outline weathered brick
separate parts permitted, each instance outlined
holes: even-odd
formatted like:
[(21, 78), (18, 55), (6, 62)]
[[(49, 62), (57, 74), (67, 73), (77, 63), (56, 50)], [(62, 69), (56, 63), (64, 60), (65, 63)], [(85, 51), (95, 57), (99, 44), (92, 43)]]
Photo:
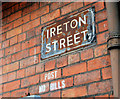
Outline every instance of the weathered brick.
[(16, 12), (16, 10), (17, 12), (19, 8), (19, 4), (15, 4), (17, 5), (12, 6), (12, 13)]
[(107, 40), (109, 36), (109, 32), (104, 32), (104, 33), (97, 35), (97, 44), (101, 44), (107, 42)]
[(23, 11), (19, 11), (11, 15), (7, 18), (7, 22), (10, 22), (14, 20), (19, 18), (20, 16), (21, 18), (22, 12)]
[(28, 76), (36, 74), (35, 73), (35, 66), (32, 66), (25, 69), (25, 76)]
[(19, 60), (23, 58), (29, 57), (28, 56), (28, 50), (24, 50), (22, 51), (12, 55), (12, 62)]
[(62, 97), (79, 97), (87, 95), (87, 91), (86, 86), (82, 86), (80, 87), (76, 87), (68, 89), (62, 91)]
[(67, 65), (68, 63), (67, 56), (63, 56), (57, 59), (57, 67), (62, 67)]
[(21, 89), (11, 92), (11, 97), (25, 97), (25, 93), (28, 93), (28, 88), (24, 89)]
[(97, 2), (94, 4), (92, 5), (95, 6), (95, 10), (96, 12), (101, 10), (105, 8), (104, 3), (105, 2)]
[(5, 17), (11, 14), (12, 12), (12, 8), (9, 8), (7, 9), (1, 12), (3, 12), (3, 17)]
[(47, 61), (45, 64), (45, 71), (47, 71), (55, 68), (55, 60), (49, 60), (51, 61)]
[(8, 64), (11, 63), (11, 55), (7, 56), (3, 59), (4, 64)]
[(25, 33), (18, 35), (18, 42), (24, 41), (26, 38), (26, 33)]
[(15, 81), (11, 82), (10, 82), (3, 85), (3, 92), (11, 91), (12, 90), (20, 88), (20, 80)]
[(85, 62), (83, 63), (79, 63), (65, 68), (63, 68), (63, 76), (68, 76), (76, 74), (83, 72), (87, 71), (86, 70), (86, 63)]
[[(50, 87), (49, 88), (49, 83), (46, 83), (42, 84), (39, 86), (44, 85), (45, 85), (45, 91), (44, 92), (45, 92), (48, 92)], [(42, 90), (41, 92), (40, 91), (39, 89), (39, 94), (40, 93), (42, 93), (43, 93), (43, 92)]]
[(15, 53), (21, 50), (21, 44), (19, 44), (21, 43), (17, 44), (8, 48), (5, 49), (5, 55), (9, 55), (13, 53)]
[[(69, 78), (63, 79), (55, 81), (54, 81), (50, 83), (50, 91), (61, 89), (73, 86), (73, 77)], [(53, 83), (56, 84), (55, 88), (51, 87)], [(63, 86), (63, 82), (64, 80), (64, 84)], [(58, 85), (58, 83), (59, 83), (59, 84)]]
[(36, 75), (34, 76), (22, 79), (21, 82), (21, 87), (24, 87), (32, 85), (39, 83), (39, 75)]
[(80, 75), (75, 76), (74, 81), (74, 85), (77, 85), (84, 84), (96, 81), (99, 81), (100, 79), (100, 71), (98, 70), (96, 71), (95, 71), (83, 74), (78, 74)]
[(109, 68), (103, 68), (102, 71), (102, 77), (103, 79), (107, 79), (112, 78), (112, 71), (111, 67), (107, 67)]
[(0, 42), (6, 40), (6, 34), (8, 33), (3, 33), (5, 34), (1, 34), (0, 37)]
[(101, 21), (107, 18), (107, 14), (105, 9), (104, 11), (102, 11), (96, 14), (95, 16), (96, 18), (95, 17), (96, 21), (97, 22)]
[(40, 2), (40, 7), (44, 6), (50, 3), (48, 2)]
[(50, 92), (45, 94), (39, 95), (42, 97), (60, 97), (60, 91), (54, 91), (56, 92)]
[(49, 6), (44, 6), (46, 7), (43, 7), (31, 13), (31, 18), (32, 20), (45, 14), (49, 12)]
[(19, 69), (19, 62), (14, 62), (16, 63), (13, 63), (3, 66), (3, 74), (13, 71)]
[(30, 21), (30, 14), (27, 15), (18, 19), (14, 21), (14, 28), (27, 22)]
[(35, 85), (35, 86), (30, 87), (28, 90), (30, 94), (38, 94), (39, 92), (39, 85)]
[(11, 81), (16, 79), (16, 72), (11, 72), (13, 73), (8, 73), (7, 77), (8, 81)]
[(4, 56), (4, 50), (0, 50), (0, 58)]
[(50, 9), (51, 11), (63, 6), (69, 3), (70, 2), (54, 2), (50, 5)]
[(40, 53), (40, 46), (36, 46), (38, 47), (34, 47), (30, 49), (29, 48), (29, 52), (30, 56), (33, 55)]
[(35, 31), (36, 33), (36, 29), (34, 28), (28, 31), (27, 32), (27, 38), (30, 38), (35, 36), (36, 35)]
[(99, 30), (99, 32), (102, 32), (108, 29), (108, 25), (107, 21), (104, 21), (98, 24)]
[(36, 73), (39, 73), (44, 71), (44, 63), (40, 63), (36, 65)]
[(62, 16), (64, 14), (66, 14), (75, 10), (79, 8), (83, 7), (83, 2), (75, 2), (70, 4), (66, 6), (65, 5), (62, 9), (61, 7), (61, 12)]
[(31, 65), (38, 63), (38, 55), (37, 57), (36, 55), (22, 60), (20, 62), (20, 68), (24, 68)]
[(95, 57), (101, 56), (107, 54), (107, 45), (106, 44), (104, 45), (99, 46), (94, 49)]
[(104, 81), (96, 83), (90, 84), (88, 87), (88, 94), (91, 95), (95, 94), (104, 93), (111, 91), (112, 89), (111, 90), (112, 85), (111, 80), (106, 80), (108, 81)]
[(7, 38), (9, 38), (16, 35), (20, 34), (22, 31), (22, 26), (15, 28), (7, 32)]
[(29, 41), (26, 41), (22, 42), (22, 50), (27, 49), (29, 46)]
[(93, 49), (88, 49), (81, 52), (81, 60), (86, 60), (92, 58), (93, 58)]
[(79, 53), (75, 53), (77, 54), (72, 54), (68, 55), (68, 64), (72, 64), (73, 63), (81, 61), (80, 60)]
[[(23, 9), (23, 15), (25, 15), (39, 8), (39, 2), (35, 2), (37, 3), (32, 3), (32, 5)], [(22, 5), (24, 5), (23, 3)]]
[(5, 93), (1, 96), (4, 97), (11, 97), (11, 93), (9, 92), (7, 93)]
[[(51, 80), (58, 78), (62, 77), (61, 76), (61, 69), (56, 69), (58, 70), (54, 70), (49, 72), (42, 73), (40, 76), (40, 80), (41, 82), (45, 82)], [(54, 76), (53, 77), (53, 75), (54, 75)]]
[(29, 47), (30, 47), (40, 44), (40, 37), (38, 36), (39, 37), (35, 37), (29, 40)]
[(17, 43), (17, 36), (16, 36), (12, 38), (10, 40), (10, 46)]
[(21, 78), (25, 77), (25, 69), (20, 69), (22, 70), (18, 70), (17, 73), (17, 78)]
[(19, 9), (21, 9), (28, 6), (32, 4), (32, 2), (20, 2), (19, 7)]
[(12, 29), (14, 24), (12, 21), (11, 23), (7, 24), (2, 27), (2, 31), (3, 33), (7, 31)]
[(58, 9), (54, 11), (41, 17), (41, 24), (45, 23), (54, 19), (60, 16), (60, 9)]
[(33, 28), (39, 25), (40, 25), (40, 18), (38, 18), (34, 20), (27, 23), (23, 25), (23, 32), (24, 32)]
[(7, 40), (3, 42), (2, 43), (2, 48), (10, 47), (9, 46), (10, 43), (9, 42), (11, 41)]
[(98, 58), (88, 61), (88, 71), (101, 68), (107, 66), (111, 65), (110, 64), (110, 56), (106, 56)]

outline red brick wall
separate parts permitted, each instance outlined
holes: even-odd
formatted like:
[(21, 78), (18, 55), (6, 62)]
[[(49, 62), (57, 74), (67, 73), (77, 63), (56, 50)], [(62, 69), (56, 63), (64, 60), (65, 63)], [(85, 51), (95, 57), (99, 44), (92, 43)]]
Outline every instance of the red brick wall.
[[(104, 2), (98, 2), (94, 0), (96, 2), (59, 2), (55, 3), (51, 2), (29, 3), (24, 2), (8, 3), (3, 3), (2, 21), (3, 25), (2, 30), (2, 34), (0, 34), (2, 37), (0, 40), (0, 68), (2, 68), (2, 91), (3, 97), (9, 96), (14, 97), (25, 96), (25, 93), (39, 94), (39, 86), (45, 84), (46, 88), (45, 92), (40, 93), (40, 96), (47, 97), (89, 97), (96, 96), (94, 97), (101, 96), (111, 96), (112, 90), (112, 85), (111, 66), (109, 54), (107, 47), (108, 27), (107, 21), (106, 6)], [(61, 19), (65, 17), (84, 10), (91, 7), (95, 7), (95, 12), (96, 38), (97, 40), (95, 44), (82, 50), (72, 52), (65, 55), (61, 55), (57, 57), (50, 58), (46, 60), (41, 60), (41, 28), (49, 24)], [(62, 85), (62, 80), (66, 86), (56, 89), (50, 90), (50, 84), (54, 83)], [(57, 73), (56, 78), (54, 77), (51, 79), (46, 78), (46, 81), (44, 78), (46, 74), (53, 72), (55, 73), (55, 70)]]

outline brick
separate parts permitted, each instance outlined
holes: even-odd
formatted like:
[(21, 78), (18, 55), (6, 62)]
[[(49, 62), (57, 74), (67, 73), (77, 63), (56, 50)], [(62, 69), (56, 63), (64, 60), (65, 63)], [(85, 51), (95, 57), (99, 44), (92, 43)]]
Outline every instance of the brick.
[(14, 21), (14, 28), (23, 24), (29, 21), (30, 21), (30, 14), (27, 15), (22, 17)]
[(30, 56), (33, 55), (40, 53), (40, 46), (36, 46), (38, 47), (34, 47), (30, 49), (29, 50)]
[(84, 0), (84, 4), (85, 6), (88, 5), (93, 4), (91, 3), (98, 1), (96, 0), (90, 0), (90, 2), (87, 1), (89, 0)]
[(2, 75), (2, 67), (0, 67), (0, 75)]
[(109, 95), (107, 94), (103, 95), (95, 96), (95, 99), (103, 98), (108, 99), (109, 99)]
[(54, 19), (60, 16), (60, 9), (58, 9), (54, 11), (41, 17), (41, 24), (45, 23)]
[(39, 83), (39, 75), (36, 75), (34, 76), (22, 79), (21, 82), (21, 87), (24, 87), (32, 85)]
[(13, 71), (19, 69), (19, 62), (14, 62), (16, 63), (13, 63), (3, 66), (3, 74)]
[(28, 88), (24, 89), (21, 89), (11, 92), (11, 97), (25, 97), (25, 93), (28, 93)]
[(3, 33), (7, 31), (12, 29), (14, 24), (12, 21), (11, 23), (7, 24), (2, 27), (2, 31)]
[[(35, 2), (37, 3), (32, 3), (32, 5), (23, 9), (23, 15), (25, 15), (39, 8), (39, 2)], [(23, 5), (23, 4), (22, 3), (22, 5)]]
[(85, 62), (83, 63), (79, 63), (65, 68), (63, 68), (63, 76), (68, 76), (76, 74), (83, 72), (87, 71), (86, 70), (86, 63)]
[(60, 91), (54, 91), (56, 92), (50, 92), (45, 94), (39, 95), (42, 97), (60, 97)]
[(28, 56), (28, 52), (29, 54), (28, 50), (24, 50), (22, 51), (12, 55), (12, 62), (19, 60), (23, 58), (29, 57)]
[(39, 37), (35, 37), (29, 40), (29, 47), (32, 47), (36, 45), (40, 44), (40, 37), (38, 36)]
[(16, 79), (16, 72), (11, 72), (13, 73), (8, 73), (7, 77), (8, 75), (7, 79), (8, 77), (8, 81), (11, 81)]
[(61, 14), (63, 15), (73, 11), (79, 8), (83, 7), (83, 2), (75, 2), (70, 4), (66, 6), (65, 5), (62, 9), (61, 7)]
[(98, 58), (88, 61), (88, 71), (101, 68), (107, 66), (111, 65), (110, 64), (110, 56), (106, 56)]
[(2, 47), (2, 43), (0, 43), (0, 50)]
[(21, 50), (21, 44), (19, 44), (21, 43), (17, 44), (8, 48), (5, 49), (5, 55), (9, 55), (17, 52)]
[(45, 64), (45, 71), (51, 70), (55, 68), (55, 60), (49, 60), (51, 61), (47, 61)]
[(111, 90), (112, 85), (111, 80), (106, 80), (108, 81), (104, 81), (96, 83), (90, 84), (88, 87), (88, 94), (91, 95), (102, 93), (105, 93), (111, 91), (112, 89)]
[(104, 45), (99, 46), (94, 49), (95, 57), (101, 56), (107, 54), (107, 45), (106, 44)]
[(44, 85), (45, 87), (45, 91), (42, 91), (40, 92), (40, 87), (39, 89), (39, 93), (47, 92), (49, 91), (49, 83), (43, 83), (45, 84), (41, 84), (40, 86)]
[(18, 42), (24, 41), (26, 38), (26, 34), (24, 33), (19, 35), (18, 36)]
[(3, 64), (7, 64), (11, 63), (11, 55), (7, 56), (6, 56), (3, 61), (5, 63)]
[(20, 68), (24, 68), (31, 65), (39, 63), (38, 62), (38, 56), (34, 55), (36, 56), (29, 57), (20, 61)]
[(24, 32), (33, 28), (39, 25), (40, 25), (40, 18), (38, 18), (34, 20), (27, 23), (23, 25), (23, 32)]
[(16, 2), (10, 2), (12, 3), (7, 4), (9, 3), (6, 3), (2, 5), (2, 9), (4, 10), (16, 4)]
[(17, 12), (19, 8), (19, 4), (14, 5), (16, 6), (12, 6), (12, 13), (16, 12), (16, 10)]
[(22, 26), (15, 28), (7, 32), (7, 38), (9, 38), (19, 34), (22, 32)]
[[(73, 86), (73, 77), (69, 78), (63, 79), (55, 81), (54, 81), (50, 83), (50, 91), (61, 89)], [(52, 87), (51, 88), (52, 84), (56, 84), (56, 87)], [(63, 86), (62, 82), (64, 81), (65, 86)], [(58, 84), (59, 82), (59, 86)]]
[(68, 64), (70, 64), (75, 63), (80, 61), (79, 53), (75, 53), (77, 54), (72, 54), (68, 55)]
[(103, 68), (102, 71), (102, 78), (104, 79), (108, 79), (112, 78), (112, 71), (111, 67), (107, 67), (109, 68)]
[(107, 40), (109, 36), (109, 32), (104, 32), (104, 33), (97, 35), (97, 44), (101, 44), (107, 42)]
[(2, 83), (4, 83), (8, 81), (8, 77), (6, 73), (5, 75), (2, 75)]
[(30, 38), (35, 36), (36, 34), (35, 35), (36, 29), (32, 28), (34, 29), (32, 29), (28, 31), (27, 32), (27, 38)]
[(31, 18), (32, 20), (43, 15), (47, 13), (49, 13), (49, 6), (44, 6), (46, 7), (43, 7), (31, 13)]
[[(56, 69), (58, 70), (54, 70), (49, 72), (42, 73), (40, 76), (40, 81), (43, 82), (49, 81), (55, 79), (62, 77), (61, 76), (61, 69)], [(54, 76), (55, 77), (52, 76), (53, 74)], [(49, 79), (48, 77), (49, 75)], [(56, 75), (55, 76), (55, 74), (56, 74)]]
[(50, 5), (50, 9), (51, 11), (63, 6), (69, 3), (70, 2), (54, 2)]
[(0, 42), (6, 40), (6, 34), (8, 33), (3, 33), (5, 34), (0, 35)]
[(62, 67), (67, 65), (68, 64), (67, 57), (68, 56), (63, 56), (57, 59), (57, 67)]
[(19, 18), (20, 16), (21, 18), (22, 11), (19, 11), (11, 15), (7, 18), (7, 21), (8, 23), (14, 20)]
[(97, 2), (94, 4), (92, 5), (95, 6), (95, 10), (96, 12), (101, 10), (104, 9), (105, 5), (104, 7), (104, 2)]
[(34, 95), (35, 94), (39, 94), (39, 85), (35, 85), (35, 86), (30, 87), (28, 90), (30, 94)]
[(12, 12), (12, 8), (9, 8), (7, 9), (1, 12), (3, 12), (3, 17), (5, 17), (11, 14)]
[(32, 66), (25, 69), (25, 76), (28, 76), (36, 74), (35, 73), (35, 66)]
[(20, 2), (19, 7), (19, 9), (21, 9), (28, 6), (32, 4), (32, 2)]
[(4, 97), (10, 97), (11, 95), (11, 93), (9, 92), (7, 93), (5, 93), (1, 96)]
[(36, 65), (36, 73), (40, 73), (44, 71), (44, 63), (40, 63)]
[(96, 21), (97, 22), (101, 21), (107, 18), (107, 14), (105, 9), (104, 11), (102, 11), (96, 14), (95, 16), (96, 18), (95, 17)]
[(92, 58), (93, 58), (93, 49), (88, 49), (81, 52), (81, 60), (86, 60)]
[(98, 24), (99, 28), (99, 32), (104, 32), (102, 31), (108, 30), (108, 25), (107, 21), (104, 21)]
[(10, 91), (16, 89), (18, 89), (20, 86), (20, 80), (15, 81), (11, 82), (10, 82), (3, 85), (3, 91), (5, 92)]
[(40, 2), (40, 7), (44, 6), (50, 3), (48, 2)]
[(4, 48), (9, 47), (9, 43), (10, 45), (9, 40), (5, 40), (7, 41), (2, 42), (2, 48)]
[(62, 97), (79, 97), (87, 95), (87, 91), (86, 86), (82, 86), (80, 87), (76, 87), (68, 89), (62, 91)]
[(96, 71), (95, 71), (83, 74), (80, 74), (74, 77), (74, 85), (79, 85), (88, 83), (96, 81), (99, 81), (101, 79), (100, 75), (100, 71), (98, 70)]
[(1, 94), (3, 90), (3, 86), (1, 85), (0, 85), (0, 92)]
[(18, 70), (17, 73), (17, 79), (20, 78), (26, 77), (25, 76), (25, 69), (20, 69), (22, 70)]
[(22, 50), (27, 49), (29, 46), (29, 41), (26, 41), (22, 42)]
[(4, 50), (0, 50), (0, 58), (4, 56)]
[(17, 42), (17, 36), (16, 36), (10, 39), (10, 45), (16, 44)]

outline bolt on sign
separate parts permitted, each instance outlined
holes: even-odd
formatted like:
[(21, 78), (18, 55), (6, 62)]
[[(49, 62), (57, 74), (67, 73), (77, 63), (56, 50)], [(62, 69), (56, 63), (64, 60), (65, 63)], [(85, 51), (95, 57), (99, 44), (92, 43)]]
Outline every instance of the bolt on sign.
[(94, 16), (94, 12), (92, 8), (91, 8), (79, 13), (78, 13), (69, 17), (63, 19), (55, 22), (52, 24), (48, 26), (45, 26), (42, 30), (42, 40), (41, 57), (43, 59), (48, 58), (53, 56), (68, 52), (69, 51), (73, 50), (90, 45), (91, 44), (95, 41), (95, 25)]

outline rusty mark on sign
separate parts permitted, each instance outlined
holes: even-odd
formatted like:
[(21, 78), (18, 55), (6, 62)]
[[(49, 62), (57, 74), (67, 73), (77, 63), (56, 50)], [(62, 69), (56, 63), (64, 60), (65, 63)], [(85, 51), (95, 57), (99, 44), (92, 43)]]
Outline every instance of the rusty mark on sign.
[(60, 54), (69, 51), (82, 47), (89, 45), (95, 40), (95, 28), (94, 13), (92, 8), (91, 8), (79, 13), (78, 13), (67, 18), (65, 18), (54, 23), (50, 25), (43, 28), (42, 33), (42, 43), (41, 54), (41, 58), (43, 59)]

